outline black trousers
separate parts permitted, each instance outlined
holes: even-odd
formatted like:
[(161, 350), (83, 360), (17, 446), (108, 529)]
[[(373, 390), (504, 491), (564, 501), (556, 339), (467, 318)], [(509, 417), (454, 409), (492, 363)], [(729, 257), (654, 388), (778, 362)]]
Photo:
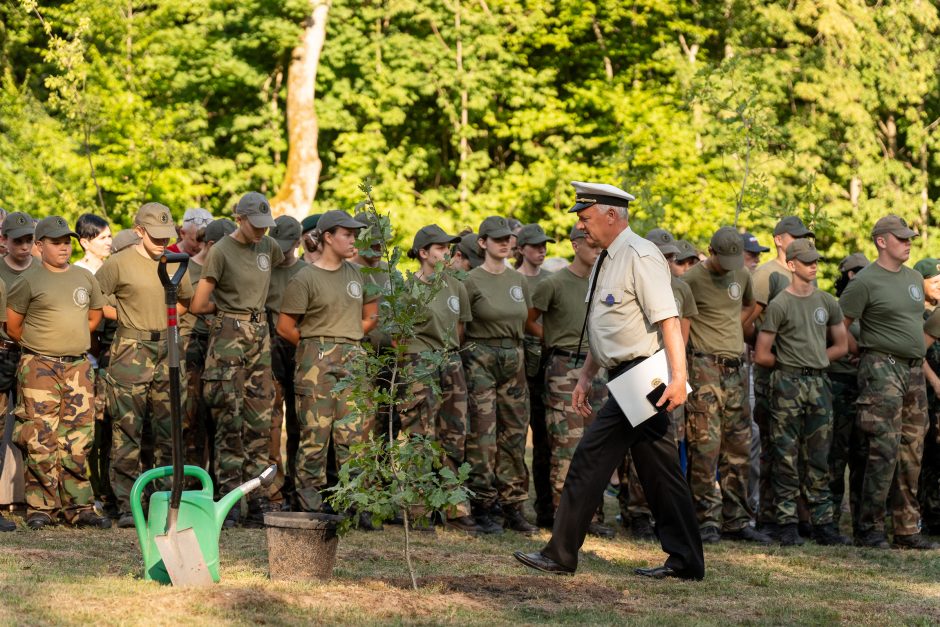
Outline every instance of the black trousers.
[[(613, 472), (622, 462), (628, 450), (632, 455), (641, 484), (648, 500), (662, 548), (668, 555), (665, 565), (678, 572), (697, 578), (704, 577), (704, 560), (701, 538), (689, 488), (681, 472), (676, 445), (669, 433), (668, 413), (660, 412), (636, 428), (632, 427), (616, 401), (610, 397), (585, 432), (574, 454), (565, 482), (556, 515), (551, 539), (541, 553), (558, 564), (573, 569), (577, 567), (578, 554), (593, 516), (603, 498), (603, 492)], [(614, 378), (640, 361), (635, 359), (611, 370), (609, 378)]]

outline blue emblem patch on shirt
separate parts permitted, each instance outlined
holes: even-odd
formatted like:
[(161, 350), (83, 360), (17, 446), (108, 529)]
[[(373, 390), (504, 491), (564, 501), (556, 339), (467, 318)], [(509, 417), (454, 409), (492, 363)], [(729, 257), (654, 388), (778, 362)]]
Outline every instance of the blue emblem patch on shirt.
[(615, 299), (613, 295), (614, 294), (608, 294), (604, 300), (604, 303), (609, 306), (611, 306), (615, 303)]

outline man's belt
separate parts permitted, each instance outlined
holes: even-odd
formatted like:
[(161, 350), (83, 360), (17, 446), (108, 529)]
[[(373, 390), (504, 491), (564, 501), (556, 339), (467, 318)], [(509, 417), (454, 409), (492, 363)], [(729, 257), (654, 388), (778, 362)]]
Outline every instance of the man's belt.
[(785, 373), (800, 376), (822, 376), (825, 372), (824, 370), (804, 367), (794, 367), (781, 364), (778, 363), (775, 367), (776, 370)]
[(864, 353), (886, 358), (893, 363), (900, 363), (912, 368), (915, 367), (922, 366), (924, 358), (907, 358), (898, 356), (893, 354), (875, 350), (866, 349), (862, 349), (863, 354)]
[(360, 345), (361, 341), (345, 337), (331, 336), (302, 336), (301, 340), (315, 341), (321, 344), (329, 343), (338, 344), (349, 344)]
[(693, 350), (692, 355), (698, 357), (711, 361), (716, 364), (728, 368), (736, 369), (743, 365), (743, 359), (736, 357), (724, 357), (717, 355), (704, 353)]
[(12, 340), (6, 339), (0, 339), (0, 351), (19, 352), (21, 349), (19, 344)]
[(143, 331), (126, 327), (118, 327), (115, 332), (115, 336), (127, 339), (155, 342), (165, 340), (167, 336), (166, 330), (154, 331)]
[(521, 344), (520, 340), (511, 338), (467, 338), (469, 342), (471, 342), (487, 346), (507, 349), (512, 348), (518, 348)]
[(35, 356), (44, 360), (60, 363), (65, 363), (69, 364), (81, 361), (86, 360), (86, 355), (70, 355), (56, 356), (43, 354), (25, 347), (22, 348), (23, 353), (30, 355)]
[(264, 312), (260, 311), (256, 311), (244, 313), (240, 313), (223, 311), (219, 311), (216, 315), (235, 320), (256, 323), (261, 323), (264, 319)]
[(550, 350), (552, 354), (562, 356), (567, 358), (586, 359), (586, 353), (578, 353), (574, 351), (570, 351), (558, 348), (551, 348)]

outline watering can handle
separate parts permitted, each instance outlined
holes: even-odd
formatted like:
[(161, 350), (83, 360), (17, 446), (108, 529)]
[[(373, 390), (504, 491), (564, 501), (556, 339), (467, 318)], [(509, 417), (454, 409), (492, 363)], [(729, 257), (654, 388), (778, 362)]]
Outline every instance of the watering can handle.
[[(158, 479), (173, 475), (173, 466), (164, 466), (151, 469), (143, 473), (134, 483), (130, 496), (130, 502), (135, 521), (139, 518), (144, 520), (141, 496), (146, 485)], [(199, 478), (202, 488), (201, 492), (211, 498), (213, 494), (213, 486), (209, 473), (199, 466), (185, 465), (183, 475)]]

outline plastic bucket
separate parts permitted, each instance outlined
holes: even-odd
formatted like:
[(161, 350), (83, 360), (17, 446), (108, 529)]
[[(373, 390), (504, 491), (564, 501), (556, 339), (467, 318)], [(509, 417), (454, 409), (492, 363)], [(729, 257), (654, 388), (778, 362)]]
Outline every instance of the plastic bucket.
[(272, 580), (305, 580), (330, 578), (335, 563), (338, 538), (336, 531), (337, 524), (342, 520), (342, 516), (318, 513), (296, 512), (274, 512), (264, 514), (268, 551), (269, 575)]

